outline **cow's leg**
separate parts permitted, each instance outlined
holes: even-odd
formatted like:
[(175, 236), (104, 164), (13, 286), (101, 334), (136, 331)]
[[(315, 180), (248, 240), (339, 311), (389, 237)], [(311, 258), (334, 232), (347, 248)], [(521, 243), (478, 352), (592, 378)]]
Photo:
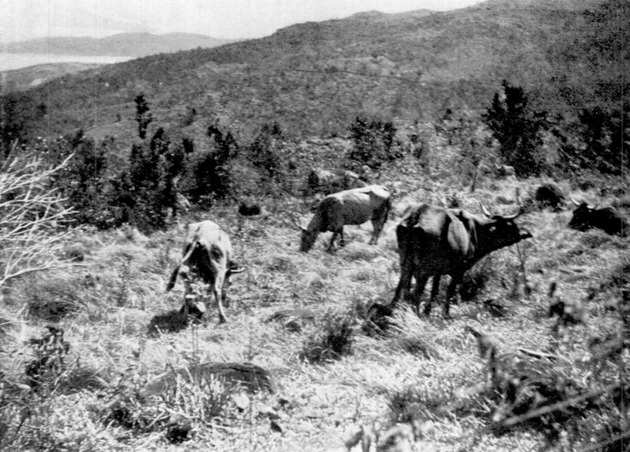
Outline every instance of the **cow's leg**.
[[(415, 311), (418, 316), (420, 316), (420, 304), (421, 298), (425, 288), (428, 277), (422, 274), (416, 273), (416, 286), (412, 296), (412, 300)], [(430, 313), (430, 304), (425, 305), (425, 314)]]
[(341, 227), (339, 231), (340, 239), (340, 248), (346, 247), (345, 246), (346, 244), (344, 235), (343, 231), (343, 227)]
[(227, 292), (230, 285), (229, 276), (226, 276), (222, 289), (221, 294), (223, 305), (224, 307), (228, 308), (230, 307), (229, 300), (227, 296)]
[(345, 241), (343, 233), (343, 228), (338, 228), (340, 229), (334, 229), (333, 232), (327, 251), (331, 253), (333, 253), (335, 249), (335, 241), (339, 236), (340, 238), (340, 247), (346, 246), (345, 245)]
[(333, 231), (327, 250), (329, 253), (333, 253), (334, 251), (334, 243), (337, 237), (338, 233), (337, 231)]
[(383, 226), (380, 221), (373, 219), (372, 218), (373, 231), (372, 236), (369, 242), (370, 245), (376, 245)]
[(438, 274), (434, 275), (433, 274), (433, 278), (431, 294), (429, 300), (425, 306), (424, 313), (426, 316), (430, 315), (432, 305), (437, 298), (439, 291), (439, 287), (441, 276)]
[(411, 263), (401, 262), (401, 273), (398, 285), (397, 285), (394, 297), (391, 302), (392, 309), (396, 304), (401, 298), (407, 298), (408, 296), (411, 284), (411, 280), (413, 275), (413, 267)]
[(222, 304), (223, 299), (223, 295), (224, 277), (220, 275), (217, 275), (215, 283), (213, 289), (214, 297), (216, 301), (218, 307), (219, 315), (219, 323), (226, 323), (227, 319), (224, 311), (223, 302)]
[(450, 303), (454, 296), (456, 296), (456, 289), (458, 285), (463, 280), (463, 274), (455, 274), (451, 276), (451, 280), (447, 289), (447, 294), (443, 309), (443, 314), (445, 318), (450, 318)]
[(374, 245), (376, 245), (381, 234), (385, 223), (386, 218), (384, 219), (379, 218), (377, 219), (372, 219), (373, 228), (373, 232), (372, 237), (369, 243), (369, 244)]

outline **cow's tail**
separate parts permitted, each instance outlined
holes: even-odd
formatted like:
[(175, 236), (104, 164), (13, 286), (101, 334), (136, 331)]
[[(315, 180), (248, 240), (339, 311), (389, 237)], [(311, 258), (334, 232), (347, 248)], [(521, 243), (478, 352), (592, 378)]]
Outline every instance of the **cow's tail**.
[(195, 240), (188, 249), (187, 253), (184, 256), (172, 272), (166, 287), (166, 292), (169, 292), (174, 286), (176, 282), (177, 278), (181, 265), (188, 261), (192, 255), (199, 241)]

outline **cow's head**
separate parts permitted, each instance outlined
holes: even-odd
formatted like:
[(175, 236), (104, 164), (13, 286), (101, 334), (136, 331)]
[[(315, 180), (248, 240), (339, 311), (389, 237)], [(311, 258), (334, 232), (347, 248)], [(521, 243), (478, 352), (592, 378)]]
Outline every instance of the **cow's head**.
[(491, 249), (498, 249), (515, 244), (525, 239), (531, 238), (532, 234), (525, 228), (519, 228), (515, 221), (516, 218), (521, 215), (522, 211), (520, 209), (517, 213), (507, 216), (493, 215), (482, 205), (482, 210), (484, 214), (488, 219), (484, 226), (484, 230), (486, 234), (485, 241)]
[(305, 228), (301, 228), (301, 235), (300, 252), (308, 252), (313, 246), (316, 240), (318, 235), (318, 231), (314, 230), (309, 230)]

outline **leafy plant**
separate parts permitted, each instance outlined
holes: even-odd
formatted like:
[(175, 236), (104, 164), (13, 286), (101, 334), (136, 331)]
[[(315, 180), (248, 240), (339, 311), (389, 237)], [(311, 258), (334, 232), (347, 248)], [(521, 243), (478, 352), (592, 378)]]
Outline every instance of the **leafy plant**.
[(500, 144), (500, 154), (506, 163), (513, 166), (518, 177), (526, 177), (540, 174), (544, 167), (544, 156), (540, 153), (543, 143), (540, 132), (547, 127), (545, 112), (535, 112), (529, 105), (529, 99), (523, 88), (511, 86), (505, 79), (502, 84), (504, 93), (495, 93), (491, 106), (482, 117), (494, 136)]
[(185, 154), (183, 147), (172, 143), (164, 129), (160, 127), (155, 133), (149, 143), (133, 144), (129, 158), (129, 168), (121, 173), (113, 183), (113, 205), (122, 206), (122, 211), (119, 215), (117, 223), (129, 222), (145, 232), (165, 227), (166, 210), (177, 206), (177, 196), (175, 181), (184, 168)]
[(212, 203), (212, 198), (224, 198), (232, 192), (232, 178), (231, 163), (237, 156), (239, 152), (239, 146), (231, 131), (224, 132), (217, 125), (213, 125), (207, 128), (207, 135), (214, 139), (215, 144), (214, 149), (194, 158), (191, 171), (191, 187), (189, 192), (195, 202), (208, 205)]
[(136, 105), (136, 113), (135, 117), (138, 125), (138, 137), (141, 139), (145, 139), (148, 126), (153, 120), (149, 105), (145, 98), (144, 94), (139, 94), (135, 97), (134, 102)]
[(253, 165), (262, 172), (265, 179), (269, 181), (278, 180), (284, 173), (282, 158), (278, 151), (277, 141), (282, 138), (283, 134), (279, 124), (275, 123), (273, 125), (265, 124), (248, 149), (249, 154), (249, 158)]
[(303, 359), (313, 363), (318, 363), (330, 361), (338, 359), (342, 356), (350, 353), (353, 341), (353, 328), (354, 320), (353, 316), (348, 313), (342, 314), (329, 313), (324, 318), (322, 324), (322, 330), (306, 341), (300, 354)]
[(357, 117), (354, 122), (349, 128), (354, 145), (349, 153), (348, 158), (361, 164), (365, 164), (373, 168), (380, 168), (383, 164), (397, 159), (403, 156), (401, 152), (395, 152), (394, 149), (396, 129), (392, 122), (385, 122), (378, 120), (371, 120), (361, 117)]

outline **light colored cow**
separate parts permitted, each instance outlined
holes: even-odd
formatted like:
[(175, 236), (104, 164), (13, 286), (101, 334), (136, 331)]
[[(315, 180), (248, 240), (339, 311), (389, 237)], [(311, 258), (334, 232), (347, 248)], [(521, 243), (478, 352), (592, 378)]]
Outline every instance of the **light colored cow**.
[(342, 247), (345, 243), (343, 233), (343, 225), (359, 225), (371, 220), (374, 228), (370, 244), (376, 244), (386, 221), (391, 207), (391, 195), (385, 187), (378, 185), (369, 186), (342, 191), (325, 197), (317, 206), (315, 213), (307, 227), (302, 229), (300, 251), (307, 252), (311, 249), (320, 233), (329, 231), (333, 232), (328, 250), (333, 252), (335, 239), (340, 235)]
[[(212, 221), (207, 220), (187, 225), (183, 250), (183, 257), (172, 273), (166, 288), (167, 293), (173, 288), (179, 274), (183, 278), (186, 290), (186, 296), (185, 307), (188, 307), (194, 287), (194, 282), (199, 279), (209, 286), (218, 306), (219, 312), (219, 320), (222, 324), (227, 320), (223, 308), (223, 303), (227, 298), (226, 292), (229, 285), (229, 279), (232, 274), (244, 271), (236, 265), (232, 259), (232, 247), (228, 234)], [(207, 307), (203, 312), (202, 316), (207, 317)]]

